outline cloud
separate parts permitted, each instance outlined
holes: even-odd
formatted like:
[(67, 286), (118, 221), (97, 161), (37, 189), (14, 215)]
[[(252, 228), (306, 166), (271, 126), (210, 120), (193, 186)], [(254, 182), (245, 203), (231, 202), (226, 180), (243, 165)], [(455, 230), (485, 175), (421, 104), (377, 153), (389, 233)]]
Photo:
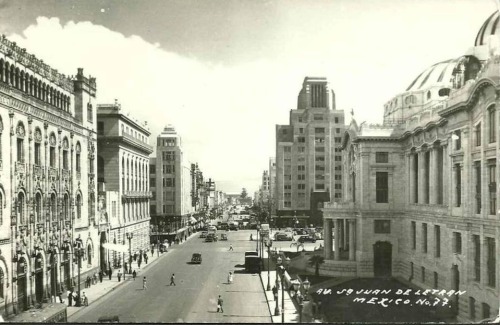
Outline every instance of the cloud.
[[(123, 110), (140, 121), (147, 121), (151, 131), (151, 143), (155, 144), (156, 138), (166, 124), (173, 124), (182, 138), (185, 153), (190, 161), (198, 162), (205, 176), (217, 180), (237, 191), (242, 187), (256, 188), (262, 172), (268, 165), (268, 157), (274, 153), (274, 125), (280, 118), (284, 124), (287, 113), (295, 101), (295, 95), (289, 103), (281, 101), (273, 95), (283, 93), (283, 86), (279, 79), (283, 77), (281, 68), (264, 61), (250, 63), (231, 68), (220, 65), (209, 65), (161, 49), (158, 44), (152, 44), (135, 35), (129, 37), (89, 22), (69, 22), (63, 25), (58, 18), (39, 17), (34, 25), (29, 26), (21, 35), (10, 35), (9, 38), (61, 72), (70, 75), (75, 74), (78, 67), (84, 67), (84, 72), (97, 78), (98, 103), (112, 103), (115, 98), (119, 100)], [(251, 182), (244, 184), (232, 184), (239, 178)], [(282, 76), (268, 78), (269, 73)], [(298, 84), (296, 79), (293, 88)]]

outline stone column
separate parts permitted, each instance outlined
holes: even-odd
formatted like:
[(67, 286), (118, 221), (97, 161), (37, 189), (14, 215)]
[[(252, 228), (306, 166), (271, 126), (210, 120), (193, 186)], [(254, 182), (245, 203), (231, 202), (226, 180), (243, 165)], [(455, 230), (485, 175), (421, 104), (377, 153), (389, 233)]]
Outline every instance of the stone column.
[(335, 224), (335, 234), (334, 238), (335, 242), (335, 250), (334, 259), (336, 260), (340, 260), (340, 251), (339, 247), (340, 243), (340, 223), (339, 219), (336, 219), (334, 220)]
[(325, 233), (324, 243), (325, 255), (325, 259), (332, 259), (332, 220), (330, 219), (324, 219), (324, 235)]
[(339, 251), (345, 249), (344, 240), (344, 229), (343, 231), (344, 226), (342, 221), (344, 220), (340, 219), (338, 225), (339, 223)]
[(410, 202), (408, 203), (412, 204), (416, 203), (416, 198), (417, 194), (415, 190), (415, 180), (416, 182), (415, 176), (415, 172), (416, 162), (418, 157), (416, 153), (409, 155), (410, 165), (410, 178), (409, 182), (410, 186)]
[(438, 172), (438, 158), (439, 156), (438, 147), (434, 146), (430, 151), (429, 182), (430, 182), (429, 187), (430, 192), (429, 195), (429, 204), (436, 205), (438, 200), (438, 195), (439, 183), (437, 178)]
[(343, 246), (342, 246), (344, 250), (347, 249), (348, 245), (348, 226), (347, 219), (342, 219), (342, 223), (343, 227), (342, 226), (343, 236), (342, 235), (343, 242)]
[(349, 218), (349, 261), (354, 261), (355, 259), (355, 220)]

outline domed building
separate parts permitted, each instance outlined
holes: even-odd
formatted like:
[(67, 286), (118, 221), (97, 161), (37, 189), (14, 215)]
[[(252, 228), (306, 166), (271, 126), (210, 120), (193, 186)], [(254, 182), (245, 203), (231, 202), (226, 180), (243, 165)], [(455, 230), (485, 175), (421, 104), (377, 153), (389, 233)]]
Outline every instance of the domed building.
[(394, 277), (404, 283), (424, 289), (452, 290), (456, 293), (449, 298), (453, 312), (459, 322), (469, 322), (493, 317), (499, 313), (500, 278), (499, 272), (500, 210), (498, 204), (500, 197), (500, 173), (497, 169), (500, 153), (499, 115), (500, 95), (500, 35), (499, 12), (488, 18), (479, 31), (472, 48), (464, 55), (432, 65), (415, 78), (407, 87), (384, 105), (384, 121), (382, 125), (357, 124), (354, 116), (342, 139), (344, 193), (342, 202), (325, 204), (323, 211), (325, 235), (325, 264), (321, 266), (321, 273), (337, 276), (354, 277)]

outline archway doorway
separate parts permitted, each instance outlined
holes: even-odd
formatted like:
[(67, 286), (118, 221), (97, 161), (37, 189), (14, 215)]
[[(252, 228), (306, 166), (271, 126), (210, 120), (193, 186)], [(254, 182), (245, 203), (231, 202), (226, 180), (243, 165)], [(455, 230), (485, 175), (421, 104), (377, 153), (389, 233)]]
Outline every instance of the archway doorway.
[(99, 257), (100, 267), (103, 272), (107, 272), (108, 266), (107, 268), (106, 253), (106, 249), (104, 248), (104, 244), (107, 242), (106, 233), (105, 231), (102, 231), (100, 235)]
[(24, 311), (28, 309), (27, 281), (26, 276), (27, 264), (25, 259), (22, 257), (20, 257), (17, 266), (17, 295), (18, 311), (20, 312)]
[(52, 251), (50, 259), (50, 289), (50, 295), (54, 297), (55, 298), (61, 290), (60, 289), (58, 281), (58, 263), (57, 252), (53, 251)]
[(43, 299), (43, 294), (44, 290), (43, 285), (43, 265), (42, 254), (38, 253), (35, 258), (35, 282), (36, 302), (40, 304), (41, 304)]
[(382, 242), (378, 241), (373, 245), (374, 249), (374, 277), (392, 277), (392, 244), (389, 242)]

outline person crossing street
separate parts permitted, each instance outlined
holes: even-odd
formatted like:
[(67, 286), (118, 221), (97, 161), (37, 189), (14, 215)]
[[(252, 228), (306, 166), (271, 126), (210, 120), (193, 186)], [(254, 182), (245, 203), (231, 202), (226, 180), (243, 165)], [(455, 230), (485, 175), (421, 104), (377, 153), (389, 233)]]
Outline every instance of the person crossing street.
[(217, 312), (223, 312), (221, 313), (225, 312), (223, 310), (223, 300), (220, 294), (217, 301)]
[(230, 246), (229, 251), (233, 251), (233, 247), (231, 243)]
[(175, 281), (175, 274), (172, 274), (170, 281), (170, 286), (172, 286), (172, 285), (176, 286)]
[(145, 275), (143, 278), (143, 290), (147, 290), (147, 281)]

